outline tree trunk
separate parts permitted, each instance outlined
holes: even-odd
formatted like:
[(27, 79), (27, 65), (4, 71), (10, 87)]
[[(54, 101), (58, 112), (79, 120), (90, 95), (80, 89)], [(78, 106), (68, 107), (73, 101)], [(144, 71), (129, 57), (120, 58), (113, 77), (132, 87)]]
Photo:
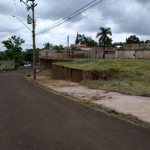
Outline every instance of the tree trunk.
[(103, 60), (105, 57), (105, 44), (104, 42), (103, 51)]

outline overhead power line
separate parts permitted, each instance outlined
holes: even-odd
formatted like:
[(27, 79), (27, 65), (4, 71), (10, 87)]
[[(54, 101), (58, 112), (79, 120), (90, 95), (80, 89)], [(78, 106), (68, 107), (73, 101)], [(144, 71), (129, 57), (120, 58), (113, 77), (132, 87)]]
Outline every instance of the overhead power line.
[(0, 31), (1, 32), (11, 32), (19, 30), (24, 28), (26, 27), (20, 27), (20, 28), (8, 30)]
[[(57, 26), (62, 23), (66, 21), (67, 20), (68, 20), (72, 17), (74, 17), (72, 16), (79, 12), (80, 14), (81, 12), (80, 11), (85, 9), (85, 8), (89, 6), (98, 0), (95, 0), (91, 2), (81, 8), (80, 9), (76, 11), (64, 18), (59, 21), (51, 26), (47, 28), (45, 28), (45, 29), (38, 32), (37, 35), (43, 32), (47, 32), (46, 31), (51, 29), (52, 27)], [(96, 4), (102, 1), (103, 0), (99, 0)]]
[(47, 12), (40, 18), (37, 20), (37, 24), (39, 24), (43, 22), (43, 18), (44, 19), (48, 18), (58, 11), (70, 1), (71, 0), (61, 0), (61, 2), (60, 2), (52, 7), (53, 8), (49, 8)]
[[(78, 18), (74, 17), (77, 18), (73, 21), (72, 19), (72, 22), (68, 22), (67, 25), (80, 20), (87, 16), (88, 16), (99, 11), (100, 10), (101, 10), (117, 2), (118, 1), (120, 0), (117, 0), (113, 2), (109, 4), (108, 4), (105, 6), (97, 10), (90, 12), (91, 10), (88, 11), (89, 13), (85, 15)], [(61, 26), (61, 23), (59, 26), (55, 27), (52, 29), (50, 30), (52, 31), (57, 29), (63, 26)], [(66, 25), (67, 24), (62, 24), (62, 25)], [(97, 7), (98, 7), (98, 6), (97, 5)], [(95, 6), (95, 8), (96, 8), (96, 7)], [(94, 9), (94, 8), (93, 7), (93, 9)], [(78, 16), (77, 15), (77, 17), (78, 17)], [(40, 33), (40, 35), (41, 35), (41, 34)]]
[(57, 0), (54, 5), (53, 5), (46, 10), (45, 13), (40, 16), (37, 20), (37, 22), (42, 20), (43, 19), (49, 14), (50, 16), (50, 13), (54, 10), (58, 10), (56, 9), (60, 7), (57, 7), (63, 2), (66, 0)]
[[(98, 2), (94, 3), (96, 1), (93, 1), (94, 4), (90, 5), (92, 2), (83, 7), (76, 11), (70, 15), (61, 20), (49, 27), (44, 29), (44, 30), (39, 31), (37, 34), (38, 35), (40, 35), (46, 32), (48, 32), (48, 31), (53, 29), (57, 27), (71, 19), (75, 17), (88, 10), (90, 11), (92, 7), (94, 9), (97, 4), (101, 5), (101, 6), (106, 4), (112, 0), (109, 1), (109, 0), (104, 1), (100, 0)], [(104, 7), (106, 7), (114, 3), (114, 0), (113, 2), (106, 6)], [(115, 2), (119, 1), (120, 0), (116, 0)], [(80, 11), (81, 10), (83, 11)], [(83, 19), (83, 16), (82, 17)]]
[(16, 1), (14, 0), (14, 2), (17, 14), (19, 17), (18, 9), (16, 3)]

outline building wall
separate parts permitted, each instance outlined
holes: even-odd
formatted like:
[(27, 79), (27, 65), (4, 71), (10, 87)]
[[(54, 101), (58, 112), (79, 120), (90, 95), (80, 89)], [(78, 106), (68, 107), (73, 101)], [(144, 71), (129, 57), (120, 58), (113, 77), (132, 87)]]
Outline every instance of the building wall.
[(13, 69), (15, 69), (15, 66), (13, 61), (0, 61), (0, 70)]
[(135, 50), (116, 50), (115, 53), (115, 58), (136, 58), (136, 55)]
[(50, 69), (52, 68), (52, 64), (56, 62), (59, 62), (66, 61), (68, 60), (54, 59), (41, 59), (43, 58), (39, 59), (39, 70), (41, 71), (45, 70)]
[(129, 58), (136, 59), (134, 58), (139, 59), (141, 58), (146, 59), (150, 58), (150, 50), (116, 50), (115, 53), (115, 58), (121, 58), (119, 59), (124, 58)]
[(144, 58), (149, 59), (150, 57), (150, 51), (148, 49), (147, 51), (145, 50), (143, 51), (136, 51), (136, 56), (137, 60), (139, 58)]
[(39, 57), (40, 58), (54, 58), (52, 59), (60, 58), (64, 58), (65, 57), (63, 51), (59, 51), (59, 54), (57, 50), (54, 50), (46, 49), (41, 51), (40, 50)]
[(148, 50), (149, 49), (150, 51), (150, 43), (141, 43), (137, 44), (123, 44), (123, 49), (126, 50), (144, 50), (144, 49)]
[[(97, 47), (93, 48), (93, 49), (89, 51), (89, 58), (95, 59), (102, 58), (103, 58), (103, 47)], [(107, 58), (115, 58), (115, 48), (109, 48), (111, 47), (107, 48), (106, 46), (105, 53), (106, 51), (105, 56)]]
[[(139, 44), (123, 44), (123, 47), (119, 49), (111, 47), (106, 47), (105, 51), (106, 51), (105, 57), (108, 58), (133, 58), (131, 59), (138, 58), (146, 58), (144, 59), (150, 58), (150, 43), (141, 43)], [(96, 47), (88, 51), (73, 51), (73, 54), (71, 50), (70, 53), (71, 51), (70, 56), (72, 58), (85, 58), (98, 59), (103, 57), (103, 47)], [(56, 53), (58, 52), (54, 50), (50, 50), (48, 49), (40, 52), (40, 57), (43, 58), (54, 58), (52, 59), (61, 58), (68, 58), (69, 56), (67, 50), (62, 51), (62, 53)]]

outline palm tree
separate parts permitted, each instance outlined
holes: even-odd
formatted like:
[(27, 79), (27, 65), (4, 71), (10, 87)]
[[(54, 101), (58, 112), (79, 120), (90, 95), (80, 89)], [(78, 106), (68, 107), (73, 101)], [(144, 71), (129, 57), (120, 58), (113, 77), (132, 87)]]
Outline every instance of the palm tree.
[(103, 58), (105, 58), (105, 48), (108, 43), (110, 43), (110, 38), (107, 36), (110, 35), (111, 36), (112, 35), (111, 28), (107, 28), (101, 27), (99, 28), (100, 30), (99, 34), (98, 32), (96, 36), (98, 38), (99, 36), (99, 44), (100, 42), (103, 47)]

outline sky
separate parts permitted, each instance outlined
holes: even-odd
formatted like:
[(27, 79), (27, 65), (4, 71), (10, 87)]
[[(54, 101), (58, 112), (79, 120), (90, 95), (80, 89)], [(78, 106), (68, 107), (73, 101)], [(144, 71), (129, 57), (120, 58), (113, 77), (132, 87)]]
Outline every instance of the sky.
[[(43, 48), (43, 45), (48, 42), (56, 45), (60, 45), (67, 46), (67, 36), (69, 36), (69, 43), (74, 44), (77, 33), (84, 34), (91, 37), (98, 42), (96, 35), (99, 31), (99, 27), (110, 27), (112, 32), (112, 37), (113, 42), (125, 42), (125, 39), (131, 35), (136, 35), (142, 40), (150, 40), (150, 0), (34, 0), (37, 5), (35, 8), (36, 32), (36, 48)], [(0, 0), (0, 51), (6, 50), (3, 46), (2, 41), (6, 40), (12, 36), (15, 35), (25, 40), (25, 42), (22, 46), (23, 50), (27, 49), (32, 47), (32, 32), (28, 29), (32, 29), (32, 25), (27, 23), (27, 17), (28, 15), (32, 16), (32, 10), (27, 11), (26, 5), (18, 0)], [(44, 29), (48, 29), (47, 32), (42, 32), (42, 34), (38, 34)], [(29, 0), (28, 4), (30, 7), (31, 3)], [(80, 9), (84, 7), (81, 11)], [(12, 15), (17, 16), (13, 17)], [(77, 14), (73, 12), (79, 13)]]

